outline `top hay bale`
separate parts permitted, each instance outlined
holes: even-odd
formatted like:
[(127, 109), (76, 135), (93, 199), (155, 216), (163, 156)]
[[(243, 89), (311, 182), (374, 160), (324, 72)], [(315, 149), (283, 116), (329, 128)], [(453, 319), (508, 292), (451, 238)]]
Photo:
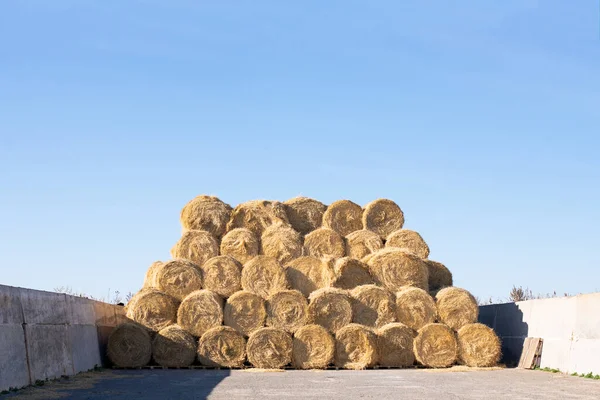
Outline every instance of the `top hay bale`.
[(327, 206), (316, 200), (305, 197), (297, 197), (286, 201), (284, 203), (288, 219), (294, 229), (304, 235), (305, 235), (320, 227), (322, 223), (324, 213), (327, 208)]
[(398, 205), (393, 201), (386, 199), (377, 199), (366, 205), (362, 217), (362, 224), (364, 228), (372, 231), (378, 234), (384, 240), (393, 232), (402, 228), (404, 221), (404, 214)]
[(261, 241), (260, 245), (261, 249), (261, 254), (273, 257), (275, 258), (283, 265), (301, 256), (303, 251), (303, 245), (301, 235), (288, 225), (284, 224), (275, 224), (265, 229), (261, 237)]
[(362, 224), (361, 219), (363, 211), (359, 205), (348, 200), (338, 200), (329, 205), (323, 216), (323, 227), (331, 229), (335, 231), (343, 237), (344, 237), (355, 231), (362, 229)]
[(174, 259), (187, 259), (201, 266), (211, 258), (217, 256), (219, 251), (219, 245), (216, 239), (210, 232), (197, 230), (191, 230), (185, 232), (171, 250), (171, 254)]
[(372, 276), (376, 282), (394, 293), (400, 290), (404, 286), (415, 286), (427, 290), (428, 288), (428, 272), (427, 265), (419, 257), (403, 249), (387, 248), (366, 257), (366, 261)]
[(230, 220), (227, 225), (227, 232), (237, 228), (246, 228), (255, 233), (260, 238), (265, 229), (276, 223), (283, 223), (288, 224), (287, 216), (283, 204), (277, 201), (255, 200), (240, 204), (232, 211)]
[(420, 258), (425, 259), (429, 256), (430, 249), (419, 233), (408, 229), (401, 229), (391, 233), (388, 237), (386, 243), (386, 248), (389, 247), (404, 248), (412, 252)]
[(350, 234), (345, 237), (345, 241), (346, 255), (356, 259), (360, 259), (383, 248), (383, 242), (379, 235), (369, 230), (361, 229)]
[(259, 238), (251, 230), (244, 228), (236, 228), (224, 235), (221, 241), (220, 249), (221, 255), (225, 255), (233, 257), (243, 265), (244, 264), (259, 254)]
[(458, 330), (464, 325), (477, 322), (479, 309), (476, 300), (467, 290), (456, 287), (448, 287), (439, 291), (436, 295), (435, 299), (439, 317), (441, 321), (453, 329)]
[(200, 230), (207, 231), (219, 239), (225, 232), (227, 223), (229, 221), (232, 208), (227, 204), (216, 197), (212, 196), (201, 195), (196, 197), (185, 205), (181, 212), (180, 219), (182, 225), (185, 230)]

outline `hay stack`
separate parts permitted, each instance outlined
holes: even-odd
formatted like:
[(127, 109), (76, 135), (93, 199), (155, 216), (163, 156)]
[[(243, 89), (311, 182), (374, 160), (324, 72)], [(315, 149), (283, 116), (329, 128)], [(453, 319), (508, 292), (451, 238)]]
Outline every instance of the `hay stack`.
[(312, 324), (304, 326), (297, 330), (293, 337), (292, 360), (292, 364), (295, 368), (304, 369), (321, 369), (325, 368), (333, 361), (335, 350), (335, 341), (326, 329), (319, 325)]
[(337, 288), (349, 290), (362, 285), (368, 285), (374, 283), (373, 279), (370, 274), (367, 265), (359, 260), (348, 257), (337, 259), (334, 265), (334, 273), (335, 277), (332, 283), (332, 286)]
[(353, 322), (371, 327), (379, 327), (395, 321), (396, 317), (395, 312), (395, 302), (394, 295), (385, 289), (374, 285), (365, 285), (357, 287), (350, 292), (352, 298), (353, 318)]
[(351, 233), (345, 237), (345, 243), (346, 255), (356, 259), (360, 259), (383, 248), (384, 246), (383, 242), (379, 235), (369, 230), (362, 229)]
[(160, 261), (156, 261), (151, 264), (146, 273), (144, 281), (142, 288), (156, 288), (156, 284), (155, 281), (158, 270), (164, 265), (164, 263)]
[(180, 301), (192, 292), (202, 288), (202, 276), (199, 267), (191, 261), (182, 259), (178, 259), (167, 262), (157, 270), (155, 278), (156, 287), (160, 290), (166, 293)]
[(254, 366), (258, 368), (273, 369), (281, 368), (290, 363), (292, 356), (292, 336), (285, 331), (274, 328), (261, 328), (250, 335), (247, 344), (247, 354), (249, 362)]
[(335, 336), (336, 345), (335, 360), (336, 367), (359, 370), (374, 366), (378, 360), (377, 349), (377, 337), (372, 330), (364, 326), (357, 324), (349, 324), (338, 331)]
[(195, 230), (191, 230), (183, 233), (182, 237), (178, 241), (171, 250), (171, 254), (174, 259), (186, 259), (191, 261), (200, 266), (202, 265), (211, 258), (217, 256), (219, 251), (219, 246), (217, 241), (213, 235), (207, 231)]
[(245, 291), (239, 291), (227, 299), (224, 310), (224, 323), (246, 336), (248, 336), (257, 329), (264, 327), (266, 316), (266, 309), (264, 299), (253, 293)]
[(358, 205), (348, 200), (340, 200), (332, 203), (323, 214), (323, 227), (331, 229), (335, 231), (343, 237), (348, 235), (355, 231), (363, 229), (363, 225), (361, 220), (363, 212), (362, 208)]
[(223, 236), (220, 247), (220, 251), (221, 255), (225, 255), (233, 257), (243, 265), (244, 264), (259, 254), (259, 241), (256, 235), (248, 229), (242, 228), (236, 228)]
[(429, 255), (430, 249), (419, 233), (408, 229), (401, 229), (391, 233), (387, 238), (385, 246), (388, 247), (404, 248), (412, 252), (419, 257), (425, 260)]
[(241, 289), (241, 282), (242, 266), (235, 258), (228, 256), (218, 256), (209, 260), (201, 267), (202, 275), (202, 287), (212, 291), (225, 298), (230, 296)]
[(424, 260), (427, 265), (429, 273), (429, 291), (434, 294), (443, 288), (448, 287), (453, 285), (453, 278), (452, 274), (448, 268), (441, 263), (435, 261), (429, 260)]
[(273, 257), (279, 261), (283, 265), (301, 256), (303, 251), (303, 247), (302, 238), (300, 234), (288, 225), (280, 224), (275, 224), (265, 229), (261, 237), (261, 254)]
[(284, 290), (271, 295), (266, 302), (267, 318), (266, 325), (283, 330), (287, 332), (294, 333), (296, 330), (305, 325), (308, 317), (308, 306), (307, 301), (301, 292), (294, 290)]
[(493, 330), (487, 326), (479, 323), (474, 323), (465, 325), (458, 330), (457, 338), (458, 344), (458, 353), (460, 362), (471, 367), (491, 367), (497, 365), (501, 356), (501, 344), (500, 340)]
[(157, 332), (166, 327), (177, 322), (177, 311), (179, 303), (176, 299), (163, 292), (156, 290), (143, 290), (135, 296), (135, 300), (133, 299), (128, 306), (126, 316), (130, 319), (144, 326), (153, 331)]
[(291, 287), (301, 292), (304, 296), (308, 297), (312, 292), (320, 288), (329, 287), (334, 277), (333, 269), (330, 260), (320, 259), (310, 256), (305, 256), (292, 261), (286, 266), (285, 271), (287, 279)]
[(227, 222), (229, 221), (232, 208), (227, 204), (216, 197), (202, 195), (195, 198), (185, 205), (181, 212), (180, 219), (182, 225), (185, 230), (200, 230), (207, 231), (219, 239), (225, 232)]
[(304, 239), (304, 254), (319, 258), (328, 257), (339, 258), (344, 256), (345, 252), (345, 247), (343, 239), (338, 233), (333, 230), (326, 228), (319, 228), (306, 235)]
[(107, 353), (110, 360), (116, 367), (131, 368), (146, 366), (151, 360), (152, 350), (151, 338), (149, 332), (143, 327), (134, 323), (129, 322), (121, 324), (114, 328), (110, 335), (108, 340)]
[(464, 289), (453, 287), (448, 287), (439, 291), (436, 295), (436, 302), (438, 314), (441, 321), (453, 329), (458, 330), (464, 325), (477, 322), (478, 316), (478, 306), (476, 300), (469, 292)]
[(342, 290), (334, 288), (322, 288), (310, 294), (309, 301), (309, 323), (319, 324), (334, 334), (343, 327), (351, 323), (352, 319), (352, 307), (350, 298), (346, 292)]
[(446, 325), (438, 323), (434, 323), (426, 325), (420, 329), (413, 343), (413, 348), (415, 356), (418, 362), (425, 366), (437, 368), (449, 367), (456, 361), (458, 348), (454, 332)]
[(206, 366), (215, 367), (238, 368), (243, 366), (246, 356), (246, 341), (243, 335), (231, 327), (223, 326), (208, 329), (200, 338), (197, 353), (199, 362)]
[(285, 201), (284, 204), (288, 219), (293, 228), (302, 234), (305, 235), (321, 226), (324, 212), (327, 208), (327, 206), (316, 200), (305, 197), (298, 197)]
[(177, 325), (171, 325), (159, 331), (152, 342), (152, 355), (154, 360), (160, 365), (164, 367), (176, 367), (178, 368), (190, 366), (194, 361), (196, 356), (196, 341), (192, 335)]
[(378, 234), (384, 240), (393, 232), (401, 229), (404, 223), (404, 214), (398, 205), (393, 201), (386, 199), (378, 199), (366, 205), (362, 217), (362, 224), (364, 228), (372, 231)]
[(126, 313), (129, 312), (130, 309), (134, 307), (135, 302), (145, 294), (152, 292), (160, 292), (159, 290), (153, 287), (143, 287), (143, 288), (132, 296), (132, 297), (125, 306), (124, 309)]
[(399, 291), (402, 286), (415, 286), (425, 290), (428, 289), (428, 271), (426, 263), (415, 255), (409, 252), (400, 249), (388, 248), (373, 254), (369, 257), (367, 262), (371, 274), (376, 282), (382, 286), (393, 292)]
[(415, 330), (419, 330), (425, 325), (435, 322), (436, 316), (436, 305), (434, 300), (425, 290), (415, 287), (407, 286), (400, 289), (396, 294), (396, 317), (398, 321)]
[(223, 302), (220, 296), (213, 292), (208, 290), (198, 290), (190, 294), (182, 301), (177, 314), (177, 323), (186, 330), (196, 337), (201, 337), (207, 330), (222, 324), (223, 318)]
[(413, 340), (414, 330), (401, 323), (390, 323), (380, 328), (376, 331), (377, 337), (377, 346), (379, 358), (379, 365), (386, 367), (405, 367), (413, 365), (415, 361), (415, 357), (413, 351)]
[(283, 223), (288, 224), (287, 216), (283, 204), (277, 201), (255, 200), (240, 204), (232, 211), (230, 220), (227, 225), (227, 232), (237, 228), (246, 228), (250, 230), (260, 237), (265, 229), (274, 224), (279, 223)]
[(245, 264), (242, 271), (241, 285), (244, 290), (252, 292), (260, 296), (265, 299), (271, 295), (277, 292), (288, 288), (288, 283), (285, 272), (279, 263), (275, 258), (261, 255), (254, 258)]

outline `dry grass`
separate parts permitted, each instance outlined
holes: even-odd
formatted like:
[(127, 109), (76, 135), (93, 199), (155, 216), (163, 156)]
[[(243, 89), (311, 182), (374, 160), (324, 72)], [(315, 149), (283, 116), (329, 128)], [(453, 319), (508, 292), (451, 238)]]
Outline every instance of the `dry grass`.
[(157, 271), (155, 277), (156, 288), (166, 293), (180, 301), (192, 292), (202, 288), (202, 276), (198, 265), (188, 260), (180, 259), (176, 259), (163, 264)]
[(415, 332), (412, 329), (401, 323), (390, 323), (380, 328), (376, 331), (377, 337), (379, 360), (379, 365), (387, 367), (407, 367), (413, 365), (415, 361), (415, 357), (413, 351), (413, 341)]
[(429, 260), (424, 260), (427, 265), (429, 274), (429, 291), (432, 293), (436, 293), (443, 288), (448, 287), (453, 285), (453, 278), (452, 274), (448, 268), (441, 263), (435, 261)]
[(419, 330), (425, 325), (435, 322), (436, 318), (436, 305), (434, 299), (425, 291), (419, 288), (407, 286), (400, 289), (396, 294), (396, 315), (397, 321), (402, 323), (414, 330)]
[(372, 330), (364, 326), (357, 324), (349, 324), (338, 331), (335, 336), (336, 347), (335, 358), (335, 363), (336, 367), (359, 370), (374, 366), (377, 362), (378, 358), (377, 349), (377, 336)]
[(288, 224), (288, 221), (284, 205), (278, 201), (254, 200), (243, 203), (234, 208), (231, 214), (231, 218), (227, 225), (227, 232), (237, 228), (246, 228), (255, 233), (257, 237), (261, 237), (264, 230), (270, 226), (277, 223), (283, 223)]
[(493, 330), (487, 326), (479, 323), (475, 323), (465, 325), (459, 329), (457, 334), (459, 361), (464, 364), (470, 367), (492, 367), (497, 365), (501, 356), (501, 344), (500, 340)]
[(391, 248), (385, 248), (367, 257), (367, 263), (371, 274), (377, 283), (391, 291), (396, 292), (404, 286), (412, 286), (419, 287), (425, 290), (428, 289), (428, 271), (426, 263), (415, 255), (407, 251), (401, 249)]
[(334, 268), (334, 273), (335, 277), (332, 283), (332, 286), (337, 288), (349, 290), (359, 286), (373, 284), (374, 282), (367, 265), (361, 261), (348, 257), (344, 257), (335, 261)]
[(439, 291), (436, 295), (436, 302), (438, 314), (441, 321), (449, 326), (454, 330), (458, 330), (465, 325), (477, 322), (479, 309), (475, 298), (469, 292), (464, 289), (455, 287), (448, 287)]
[(156, 288), (156, 277), (158, 270), (162, 267), (164, 263), (160, 261), (156, 261), (151, 264), (146, 273), (143, 285), (143, 288)]
[(176, 299), (169, 295), (160, 291), (151, 289), (152, 290), (143, 290), (133, 298), (127, 308), (126, 316), (130, 319), (144, 326), (153, 331), (157, 332), (166, 327), (177, 322), (177, 311), (179, 303)]
[(350, 296), (345, 291), (334, 288), (324, 288), (311, 293), (309, 300), (309, 323), (317, 324), (322, 326), (330, 332), (335, 334), (338, 330), (352, 322), (352, 308)]
[(267, 300), (266, 304), (267, 316), (267, 326), (273, 327), (291, 333), (293, 333), (300, 328), (305, 325), (308, 317), (308, 304), (306, 299), (301, 292), (294, 290), (284, 290), (271, 295)]

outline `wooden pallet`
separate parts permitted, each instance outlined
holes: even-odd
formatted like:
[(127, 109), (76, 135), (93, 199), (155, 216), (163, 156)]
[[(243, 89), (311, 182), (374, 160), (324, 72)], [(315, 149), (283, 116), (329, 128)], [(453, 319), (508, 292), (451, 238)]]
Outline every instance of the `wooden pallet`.
[(518, 364), (518, 368), (527, 369), (534, 369), (540, 366), (542, 352), (543, 346), (543, 339), (539, 338), (529, 337), (525, 339), (523, 346), (523, 350)]

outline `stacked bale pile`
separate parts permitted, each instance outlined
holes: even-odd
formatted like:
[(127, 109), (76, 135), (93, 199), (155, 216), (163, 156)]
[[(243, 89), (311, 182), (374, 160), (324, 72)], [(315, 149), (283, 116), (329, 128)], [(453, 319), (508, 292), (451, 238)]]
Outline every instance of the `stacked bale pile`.
[(172, 260), (153, 263), (146, 273), (143, 287), (126, 306), (129, 322), (118, 326), (109, 338), (108, 354), (115, 366), (138, 367), (153, 363), (168, 367), (186, 367), (196, 363), (211, 367), (238, 368), (248, 366), (263, 368), (291, 367), (301, 369), (335, 367), (354, 369), (374, 367), (408, 367), (416, 364), (437, 368), (460, 364), (481, 367), (494, 366), (500, 359), (500, 341), (491, 329), (477, 323), (478, 309), (475, 299), (468, 291), (452, 286), (452, 274), (443, 264), (428, 259), (430, 249), (419, 233), (404, 228), (404, 214), (397, 204), (387, 199), (376, 200), (362, 207), (348, 200), (337, 201), (328, 206), (316, 200), (300, 197), (282, 203), (275, 201), (250, 201), (233, 208), (213, 196), (198, 196), (187, 204), (180, 213), (183, 235), (171, 250)]

